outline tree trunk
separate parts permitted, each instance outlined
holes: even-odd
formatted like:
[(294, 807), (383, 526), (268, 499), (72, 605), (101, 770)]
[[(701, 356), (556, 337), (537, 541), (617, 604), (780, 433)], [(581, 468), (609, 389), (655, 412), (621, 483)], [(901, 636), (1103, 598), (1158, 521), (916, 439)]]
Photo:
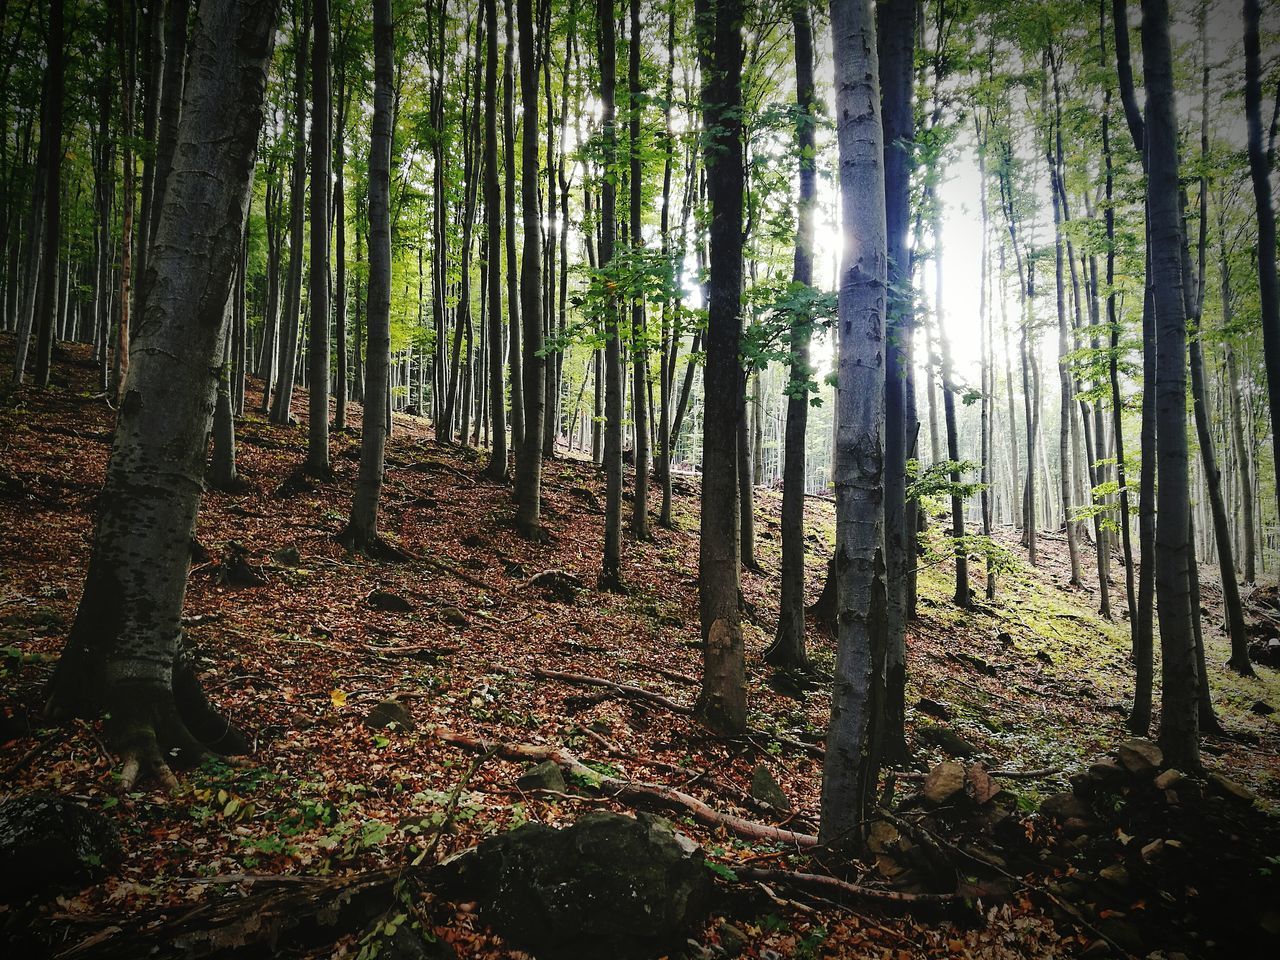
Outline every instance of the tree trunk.
[(936, 332), (939, 346), (947, 454), (953, 466), (950, 470), (953, 550), (956, 563), (954, 603), (962, 609), (968, 609), (972, 604), (968, 565), (968, 548), (965, 540), (964, 501), (961, 485), (963, 478), (959, 467), (960, 459), (951, 354), (949, 342), (944, 326), (944, 309), (941, 234), (941, 201), (935, 196), (933, 200), (933, 212)]
[(822, 784), (820, 839), (827, 844), (861, 847), (865, 818), (877, 785), (879, 761), (878, 725), (883, 695), (886, 590), (883, 545), (884, 504), (882, 498), (885, 369), (884, 365), (887, 270), (885, 179), (875, 27), (871, 0), (831, 0), (843, 245), (839, 290), (839, 438), (835, 468), (837, 502), (838, 646)]
[(503, 91), (505, 268), (508, 318), (508, 360), (511, 401), (511, 443), (514, 451), (520, 449), (524, 432), (524, 410), (522, 376), (523, 364), (521, 354), (519, 267), (516, 245), (515, 129), (514, 112), (513, 20), (510, 0), (504, 0), (506, 43), (504, 58)]
[[(805, 570), (804, 510), (806, 465), (805, 448), (811, 382), (810, 346), (812, 318), (795, 315), (790, 318), (791, 367), (786, 391), (787, 401), (781, 518), (781, 596), (776, 637), (763, 656), (766, 662), (783, 669), (807, 671), (810, 667), (805, 646), (805, 613), (804, 592)], [(812, 31), (808, 0), (791, 0), (791, 15), (795, 44), (796, 98), (795, 138), (799, 188), (792, 282), (809, 287), (813, 283), (814, 223), (817, 200), (816, 141), (815, 127), (816, 109)]]
[[(633, 296), (631, 311), (631, 356), (633, 372), (632, 406), (635, 437), (635, 481), (631, 527), (634, 535), (639, 541), (649, 539), (648, 500), (650, 446), (648, 396), (648, 349), (645, 325), (645, 296), (641, 293)], [(629, 70), (630, 242), (634, 254), (643, 256), (642, 219), (642, 203), (643, 171), (641, 133), (641, 99), (643, 92), (640, 79), (641, 49), (640, 0), (630, 0)]]
[(524, 538), (533, 539), (540, 537), (541, 517), (540, 509), (545, 360), (540, 354), (543, 346), (542, 274), (541, 228), (538, 201), (539, 118), (537, 65), (534, 54), (535, 40), (532, 0), (516, 0), (519, 37), (520, 80), (524, 127), (522, 143), (521, 196), (524, 245), (520, 279), (523, 397), (525, 408), (524, 428), (516, 459), (517, 529)]
[(278, 323), (280, 339), (277, 361), (276, 390), (270, 418), (273, 423), (288, 426), (291, 420), (291, 403), (296, 373), (301, 305), (307, 159), (306, 125), (309, 7), (308, 11), (294, 29), (295, 49), (293, 149), (290, 196), (289, 261), (284, 300)]
[(369, 159), (369, 266), (367, 326), (367, 376), (362, 419), (360, 465), (351, 514), (342, 538), (349, 548), (363, 552), (375, 550), (378, 544), (377, 520), (383, 475), (386, 433), (381, 416), (389, 397), (391, 248), (390, 213), (390, 168), (394, 58), (394, 39), (390, 0), (373, 0), (374, 98)]
[(329, 297), (330, 215), (330, 33), (329, 0), (311, 0), (314, 38), (311, 55), (312, 95), (310, 159), (310, 261), (308, 362), (310, 367), (307, 471), (314, 476), (326, 477), (330, 474), (329, 453), (330, 305)]
[(341, 433), (347, 428), (348, 383), (350, 379), (348, 357), (346, 251), (345, 131), (347, 112), (346, 67), (346, 54), (345, 50), (338, 70), (337, 89), (338, 102), (334, 133), (333, 187), (334, 191), (333, 210), (335, 238), (334, 289), (334, 310), (336, 355), (334, 431)]
[(1182, 231), (1178, 197), (1179, 163), (1167, 0), (1148, 0), (1143, 6), (1142, 42), (1147, 103), (1148, 215), (1152, 287), (1158, 343), (1155, 379), (1158, 487), (1155, 570), (1162, 657), (1162, 710), (1160, 740), (1167, 762), (1183, 770), (1199, 768), (1197, 678), (1193, 618), (1199, 618), (1199, 609), (1191, 607), (1190, 499), (1186, 429), (1186, 317), (1181, 256)]
[(204, 0), (196, 20), (186, 106), (178, 134), (178, 151), (190, 161), (173, 170), (153, 247), (153, 277), (139, 330), (137, 356), (126, 382), (96, 528), (93, 552), (77, 617), (50, 685), (50, 713), (109, 714), (109, 733), (124, 758), (123, 785), (130, 790), (141, 771), (171, 785), (170, 762), (192, 763), (210, 749), (225, 753), (245, 748), (244, 742), (209, 705), (181, 641), (181, 616), (191, 544), (201, 494), (206, 437), (211, 419), (217, 360), (246, 212), (275, 24), (276, 4), (236, 0)]
[(746, 725), (745, 654), (739, 607), (740, 584), (738, 530), (737, 428), (742, 400), (740, 353), (743, 270), (742, 68), (744, 53), (741, 30), (744, 13), (742, 0), (695, 0), (695, 23), (702, 76), (703, 145), (710, 216), (710, 261), (704, 383), (703, 460), (699, 562), (700, 623), (704, 655), (701, 689), (696, 708), (697, 719), (714, 732), (730, 736), (742, 732)]
[(1259, 287), (1269, 405), (1273, 426), (1271, 431), (1277, 505), (1280, 510), (1280, 429), (1275, 428), (1276, 422), (1280, 422), (1280, 285), (1277, 281), (1276, 254), (1276, 229), (1270, 180), (1272, 165), (1269, 152), (1264, 145), (1261, 117), (1260, 17), (1261, 5), (1259, 0), (1244, 0), (1245, 108), (1248, 133), (1248, 156), (1258, 224), (1257, 246)]
[[(152, 207), (157, 211), (162, 208), (173, 163), (173, 157), (182, 105), (186, 67), (187, 33), (190, 10), (190, 0), (167, 0), (164, 38), (165, 52), (164, 69), (157, 127), (155, 172)], [(152, 240), (159, 220), (158, 215), (151, 218), (150, 227)]]
[(43, 154), (45, 161), (45, 177), (43, 249), (38, 302), (36, 308), (37, 336), (34, 380), (37, 387), (46, 388), (50, 382), (52, 350), (58, 303), (58, 271), (61, 236), (61, 174), (63, 151), (62, 137), (65, 61), (63, 0), (50, 0), (47, 39), (47, 82), (42, 142), (47, 138), (48, 145)]
[(484, 196), (486, 225), (486, 266), (488, 378), (492, 444), (487, 474), (495, 480), (505, 480), (508, 467), (503, 381), (502, 318), (502, 245), (501, 226), (502, 216), (498, 161), (498, 117), (501, 107), (498, 101), (497, 63), (498, 57), (497, 0), (484, 0), (487, 39), (485, 69), (485, 120)]
[[(610, 285), (618, 281), (606, 279), (602, 323), (605, 340), (604, 359), (604, 409), (603, 460), (606, 476), (603, 564), (599, 582), (602, 589), (620, 591), (624, 588), (621, 569), (623, 470), (622, 450), (623, 384), (618, 303)], [(617, 141), (615, 97), (616, 77), (616, 25), (614, 0), (598, 0), (596, 17), (599, 40), (602, 158), (603, 175), (601, 185), (598, 268), (607, 278), (614, 269), (616, 210)]]

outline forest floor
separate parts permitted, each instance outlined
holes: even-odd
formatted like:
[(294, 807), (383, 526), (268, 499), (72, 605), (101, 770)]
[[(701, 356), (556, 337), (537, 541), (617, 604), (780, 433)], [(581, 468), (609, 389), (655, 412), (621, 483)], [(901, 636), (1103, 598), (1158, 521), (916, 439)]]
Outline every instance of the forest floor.
[[(176, 915), (210, 899), (242, 897), (263, 875), (337, 875), (400, 863), (412, 828), (443, 809), (474, 758), (430, 735), (435, 726), (493, 741), (564, 745), (608, 776), (667, 784), (755, 821), (769, 817), (742, 805), (758, 763), (766, 763), (795, 809), (771, 821), (808, 833), (816, 829), (822, 761), (769, 736), (820, 743), (830, 704), (820, 684), (806, 692), (778, 679), (760, 659), (774, 629), (778, 588), (780, 495), (757, 491), (758, 574), (743, 575), (751, 726), (766, 733), (730, 743), (707, 735), (686, 715), (652, 702), (537, 674), (550, 669), (634, 684), (686, 706), (694, 700), (700, 668), (697, 583), (697, 479), (676, 479), (673, 530), (655, 526), (649, 543), (624, 542), (625, 595), (595, 590), (601, 555), (603, 474), (589, 463), (561, 455), (544, 467), (546, 543), (527, 543), (514, 532), (509, 488), (483, 479), (484, 454), (435, 444), (426, 421), (398, 415), (388, 451), (380, 529), (419, 560), (385, 564), (347, 555), (334, 539), (347, 517), (358, 464), (358, 434), (334, 436), (332, 482), (296, 480), (306, 444), (305, 423), (283, 430), (253, 412), (237, 426), (243, 493), (206, 495), (196, 537), (209, 556), (193, 561), (184, 621), (209, 696), (253, 737), (250, 768), (209, 765), (185, 774), (175, 795), (144, 788), (123, 796), (97, 723), (41, 724), (42, 689), (72, 620), (89, 558), (95, 505), (109, 450), (114, 413), (96, 393), (85, 348), (73, 345), (57, 364), (53, 390), (20, 389), (0, 407), (0, 744), (1, 797), (38, 789), (67, 794), (109, 815), (122, 834), (125, 861), (100, 883), (24, 910), (0, 907), (0, 942), (21, 926), (50, 955), (109, 939), (113, 924)], [(949, 562), (921, 569), (919, 619), (910, 627), (907, 704), (916, 771), (946, 756), (930, 736), (938, 711), (990, 768), (1055, 770), (1046, 777), (1002, 783), (1028, 822), (1039, 798), (1065, 789), (1070, 774), (1116, 749), (1132, 689), (1127, 623), (1098, 618), (1096, 590), (1068, 588), (1062, 547), (1049, 537), (1039, 570), (1019, 561), (1001, 580), (997, 602), (966, 613), (952, 606)], [(1031, 896), (1015, 896), (973, 920), (783, 903), (758, 915), (731, 917), (745, 956), (1074, 956), (1096, 939)], [(1249, 681), (1224, 670), (1228, 649), (1211, 602), (1205, 628), (1214, 701), (1230, 736), (1205, 739), (1206, 762), (1254, 791), (1263, 810), (1280, 805), (1280, 725), (1254, 705), (1280, 705), (1280, 672), (1264, 667)], [(609, 795), (528, 793), (515, 784), (523, 765), (488, 756), (464, 787), (438, 853), (450, 854), (528, 820), (562, 825), (593, 809), (629, 810)], [(678, 823), (719, 866), (805, 864), (793, 851), (740, 840), (686, 817)], [(436, 923), (435, 933), (465, 956), (500, 957), (512, 954), (465, 904)], [(833, 542), (832, 504), (812, 497), (808, 585), (815, 599)], [(369, 708), (391, 698), (410, 709), (416, 730), (370, 729)], [(234, 542), (266, 585), (238, 588), (220, 575)], [(533, 578), (550, 569), (576, 575), (585, 587), (574, 597), (553, 597)], [(834, 643), (810, 624), (811, 651), (819, 668), (831, 669)], [(726, 938), (723, 917), (712, 919), (694, 940), (710, 949)], [(402, 598), (401, 610), (384, 610), (377, 590)], [(13, 338), (0, 338), (0, 367), (7, 368)], [(1123, 583), (1117, 579), (1112, 603), (1121, 610)], [(248, 403), (257, 408), (260, 384), (252, 383)], [(354, 934), (337, 948), (356, 954)]]

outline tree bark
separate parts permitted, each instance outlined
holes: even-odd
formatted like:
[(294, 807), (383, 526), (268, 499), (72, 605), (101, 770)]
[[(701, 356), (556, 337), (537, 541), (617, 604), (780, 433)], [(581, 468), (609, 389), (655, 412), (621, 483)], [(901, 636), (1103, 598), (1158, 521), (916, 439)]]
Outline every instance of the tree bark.
[(1199, 618), (1199, 608), (1191, 609), (1190, 500), (1186, 427), (1186, 316), (1181, 255), (1182, 229), (1178, 197), (1179, 161), (1167, 0), (1147, 0), (1143, 6), (1142, 42), (1147, 103), (1148, 224), (1153, 294), (1158, 343), (1155, 383), (1158, 481), (1155, 571), (1162, 658), (1162, 708), (1160, 742), (1168, 763), (1190, 771), (1199, 767), (1197, 676), (1193, 618)]
[[(642, 292), (632, 298), (631, 317), (632, 405), (635, 440), (634, 460), (635, 480), (631, 526), (633, 534), (639, 541), (649, 539), (648, 498), (650, 460), (650, 412), (648, 406), (648, 346), (645, 325), (645, 298)], [(642, 253), (644, 248), (642, 233), (642, 203), (643, 171), (641, 134), (642, 90), (640, 76), (642, 36), (640, 22), (640, 0), (630, 0), (630, 22), (628, 66), (629, 108), (629, 134), (630, 242), (633, 253)]]
[(601, 588), (618, 592), (624, 589), (621, 567), (623, 472), (622, 450), (623, 384), (618, 301), (613, 291), (618, 282), (610, 272), (617, 269), (614, 262), (616, 221), (617, 140), (615, 94), (616, 78), (616, 28), (614, 0), (597, 0), (601, 110), (602, 168), (600, 211), (599, 268), (605, 277), (602, 324), (605, 339), (604, 360), (604, 409), (603, 460), (606, 476), (603, 564), (599, 581)]
[(514, 48), (511, 0), (504, 0), (506, 43), (504, 56), (503, 93), (505, 265), (508, 318), (508, 360), (511, 401), (511, 443), (514, 451), (520, 449), (524, 432), (524, 412), (522, 374), (523, 366), (521, 346), (519, 265), (516, 244), (515, 130), (514, 113)]
[(360, 465), (350, 518), (342, 537), (348, 548), (363, 552), (377, 551), (379, 544), (377, 521), (383, 475), (386, 434), (382, 413), (389, 398), (391, 247), (390, 216), (390, 159), (392, 134), (394, 37), (390, 0), (374, 0), (374, 98), (369, 161), (369, 267), (367, 321), (367, 372), (362, 419)]
[[(787, 399), (781, 516), (781, 593), (777, 631), (773, 643), (764, 653), (765, 661), (781, 669), (808, 670), (810, 666), (806, 650), (804, 589), (805, 573), (804, 507), (806, 468), (805, 448), (812, 370), (810, 361), (811, 317), (792, 316), (790, 324), (790, 373), (786, 391)], [(791, 15), (795, 44), (796, 100), (795, 139), (798, 175), (797, 225), (793, 264), (793, 284), (810, 287), (813, 281), (814, 227), (817, 196), (816, 143), (816, 100), (813, 57), (813, 43), (809, 0), (791, 0)]]
[[(46, 81), (41, 134), (45, 182), (41, 263), (35, 316), (37, 333), (34, 379), (36, 386), (47, 389), (50, 381), (52, 350), (59, 299), (58, 292), (59, 257), (61, 241), (61, 173), (63, 153), (62, 136), (65, 64), (64, 53), (64, 20), (62, 0), (50, 0), (46, 53), (47, 61)], [(15, 381), (20, 382), (23, 374), (22, 367), (15, 367)]]
[(843, 245), (839, 292), (839, 384), (836, 486), (839, 635), (822, 789), (820, 837), (824, 843), (861, 848), (866, 812), (876, 790), (879, 761), (878, 723), (883, 699), (882, 675), (886, 644), (883, 473), (885, 315), (888, 278), (884, 164), (875, 26), (871, 0), (831, 0)]
[(196, 20), (186, 106), (178, 132), (178, 151), (189, 161), (173, 170), (153, 249), (153, 277), (138, 333), (136, 358), (128, 376), (104, 486), (91, 560), (77, 617), (50, 685), (50, 713), (109, 714), (109, 732), (124, 758), (123, 786), (130, 790), (141, 771), (171, 785), (170, 763), (192, 763), (209, 749), (226, 752), (244, 748), (244, 742), (209, 705), (181, 642), (181, 616), (192, 537), (201, 496), (206, 437), (212, 413), (217, 357), (247, 209), (277, 5), (245, 0), (204, 0)]
[(742, 378), (740, 362), (744, 178), (742, 132), (743, 0), (695, 0), (695, 28), (702, 75), (703, 145), (711, 219), (704, 405), (699, 568), (700, 623), (704, 657), (701, 691), (696, 708), (697, 719), (714, 732), (729, 735), (740, 733), (746, 726), (745, 653), (739, 606), (740, 570), (737, 461), (737, 423), (741, 416)]
[(543, 347), (542, 272), (542, 245), (538, 197), (539, 123), (538, 84), (532, 0), (516, 0), (519, 39), (520, 81), (524, 128), (522, 142), (521, 199), (523, 223), (523, 250), (520, 283), (524, 428), (516, 459), (517, 530), (526, 539), (537, 539), (541, 534), (541, 487), (545, 360), (540, 354)]
[(307, 135), (306, 126), (308, 37), (310, 28), (308, 7), (302, 21), (294, 26), (295, 48), (293, 150), (290, 196), (289, 262), (284, 299), (278, 322), (280, 340), (277, 359), (276, 390), (270, 418), (273, 423), (288, 426), (291, 420), (291, 403), (296, 373), (301, 307), (307, 160)]
[(1276, 229), (1270, 180), (1272, 162), (1263, 140), (1261, 113), (1260, 21), (1261, 7), (1259, 0), (1244, 0), (1245, 106), (1248, 135), (1248, 157), (1258, 225), (1257, 248), (1259, 288), (1269, 406), (1273, 423), (1272, 431), (1273, 463), (1276, 476), (1275, 493), (1280, 511), (1280, 430), (1274, 427), (1280, 419), (1280, 285), (1277, 280), (1276, 255)]
[(484, 195), (486, 226), (486, 282), (488, 337), (488, 379), (492, 445), (487, 475), (496, 480), (505, 480), (508, 468), (505, 407), (503, 382), (502, 301), (502, 204), (498, 164), (498, 118), (501, 108), (498, 98), (497, 64), (498, 58), (497, 0), (484, 0), (487, 39), (485, 69), (485, 97), (486, 109), (484, 123), (485, 146)]
[(310, 159), (310, 261), (308, 362), (310, 370), (307, 469), (313, 476), (326, 477), (330, 475), (329, 448), (330, 310), (329, 287), (330, 219), (330, 56), (331, 36), (328, 0), (310, 0), (313, 20), (313, 42), (311, 52), (312, 95)]

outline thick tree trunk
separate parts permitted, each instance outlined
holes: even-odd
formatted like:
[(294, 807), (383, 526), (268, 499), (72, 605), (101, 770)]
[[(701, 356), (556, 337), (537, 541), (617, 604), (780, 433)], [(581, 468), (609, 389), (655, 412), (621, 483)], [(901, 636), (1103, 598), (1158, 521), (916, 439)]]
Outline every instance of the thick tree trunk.
[[(182, 105), (186, 68), (188, 22), (190, 17), (190, 0), (167, 0), (164, 25), (165, 60), (157, 127), (155, 173), (152, 204), (157, 212), (162, 208), (172, 167)], [(151, 218), (150, 227), (152, 240), (159, 220), (158, 215)]]
[(516, 0), (519, 36), (520, 81), (524, 128), (522, 142), (521, 197), (524, 243), (520, 283), (524, 428), (516, 459), (517, 529), (524, 538), (537, 539), (541, 532), (541, 487), (545, 360), (540, 354), (543, 347), (542, 272), (541, 228), (538, 201), (539, 117), (537, 65), (534, 54), (534, 21), (532, 0)]
[(374, 0), (374, 98), (369, 161), (369, 276), (367, 322), (367, 382), (364, 392), (359, 473), (350, 518), (342, 538), (349, 548), (364, 552), (378, 550), (377, 520), (383, 475), (386, 434), (382, 414), (389, 398), (391, 247), (390, 218), (390, 162), (392, 131), (394, 46), (391, 0)]
[[(804, 591), (805, 569), (804, 509), (806, 468), (805, 447), (812, 372), (810, 360), (811, 317), (792, 316), (790, 326), (791, 365), (786, 392), (787, 400), (781, 517), (781, 593), (777, 631), (772, 645), (765, 651), (764, 660), (781, 669), (809, 670), (805, 639), (805, 612)], [(797, 96), (795, 139), (799, 188), (793, 271), (793, 283), (809, 286), (813, 283), (814, 227), (817, 194), (814, 60), (809, 0), (792, 0), (791, 16), (794, 35)]]
[(884, 164), (875, 27), (871, 0), (831, 0), (843, 245), (839, 290), (839, 431), (835, 466), (839, 624), (838, 646), (822, 786), (820, 839), (825, 843), (860, 848), (866, 814), (876, 789), (879, 760), (878, 724), (882, 707), (886, 595), (884, 555), (883, 449), (885, 386), (885, 324), (888, 277)]
[(1153, 296), (1158, 343), (1155, 386), (1156, 402), (1158, 490), (1155, 569), (1162, 656), (1162, 707), (1160, 740), (1167, 762), (1184, 770), (1199, 767), (1197, 671), (1193, 618), (1199, 619), (1199, 609), (1191, 607), (1190, 499), (1186, 429), (1186, 317), (1181, 256), (1182, 230), (1179, 208), (1179, 161), (1167, 0), (1149, 0), (1143, 4), (1142, 42), (1147, 102), (1148, 221)]
[(329, 295), (330, 219), (330, 33), (329, 0), (311, 0), (314, 37), (311, 54), (312, 96), (310, 158), (310, 259), (308, 360), (309, 364), (309, 401), (307, 471), (314, 476), (326, 477), (330, 475), (329, 454), (330, 305)]
[(737, 426), (742, 405), (742, 376), (739, 361), (741, 326), (744, 170), (742, 164), (742, 123), (743, 5), (741, 0), (695, 0), (695, 23), (702, 78), (704, 168), (708, 171), (707, 193), (710, 206), (710, 261), (704, 383), (703, 462), (699, 564), (700, 623), (704, 652), (702, 683), (695, 714), (707, 728), (721, 734), (739, 734), (746, 726), (745, 653), (739, 606), (740, 575), (738, 534)]
[(246, 213), (275, 24), (276, 4), (236, 0), (204, 0), (196, 20), (186, 106), (178, 134), (178, 151), (191, 161), (173, 170), (153, 247), (152, 276), (137, 339), (137, 355), (126, 382), (96, 528), (93, 552), (77, 617), (50, 686), (51, 713), (109, 714), (112, 739), (124, 756), (124, 786), (130, 789), (141, 771), (171, 784), (170, 762), (191, 763), (209, 749), (227, 752), (245, 747), (242, 739), (209, 707), (181, 641), (181, 612), (204, 471), (205, 444), (212, 412), (217, 361)]

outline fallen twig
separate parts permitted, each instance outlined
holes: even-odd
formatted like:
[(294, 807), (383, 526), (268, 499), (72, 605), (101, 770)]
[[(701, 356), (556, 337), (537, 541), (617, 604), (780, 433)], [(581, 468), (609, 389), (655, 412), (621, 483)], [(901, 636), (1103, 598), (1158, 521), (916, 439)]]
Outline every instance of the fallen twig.
[(946, 906), (961, 902), (956, 894), (940, 893), (914, 893), (873, 887), (847, 882), (831, 876), (758, 867), (746, 867), (733, 870), (738, 879), (769, 883), (784, 884), (797, 888), (819, 891), (849, 900), (884, 905), (925, 905)]
[(793, 844), (800, 849), (817, 845), (816, 837), (755, 822), (716, 810), (697, 798), (676, 789), (662, 785), (630, 781), (602, 774), (588, 767), (576, 756), (565, 748), (548, 745), (509, 743), (495, 744), (477, 737), (440, 727), (433, 727), (422, 731), (423, 735), (472, 751), (496, 751), (497, 755), (509, 760), (541, 762), (551, 760), (572, 776), (594, 785), (624, 803), (649, 802), (690, 814), (698, 821), (713, 827), (721, 827), (746, 838), (760, 841)]

